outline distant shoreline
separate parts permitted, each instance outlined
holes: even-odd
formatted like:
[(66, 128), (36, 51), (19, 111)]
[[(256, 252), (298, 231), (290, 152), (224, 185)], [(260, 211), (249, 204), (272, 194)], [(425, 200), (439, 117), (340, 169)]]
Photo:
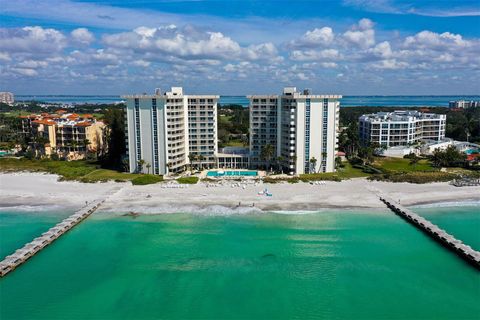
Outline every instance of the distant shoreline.
[[(458, 100), (462, 99), (471, 100), (480, 100), (480, 95), (393, 95), (389, 96), (381, 95), (370, 95), (362, 96), (354, 95), (348, 96), (341, 98), (341, 106), (346, 107), (362, 107), (366, 106), (375, 107), (447, 107), (450, 100)], [(75, 103), (80, 104), (89, 103), (94, 104), (109, 103), (113, 103), (121, 101), (120, 95), (29, 95), (16, 95), (16, 101), (34, 101), (50, 103)], [(222, 105), (233, 104), (248, 105), (248, 100), (245, 96), (221, 95), (219, 103)]]

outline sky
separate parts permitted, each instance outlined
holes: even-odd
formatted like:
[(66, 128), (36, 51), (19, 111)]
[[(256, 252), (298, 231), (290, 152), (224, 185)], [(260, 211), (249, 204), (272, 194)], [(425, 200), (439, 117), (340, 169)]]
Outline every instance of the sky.
[(70, 0), (0, 0), (0, 91), (10, 91), (16, 94), (116, 95), (134, 93), (153, 93), (155, 87), (166, 91), (170, 86), (183, 86), (186, 93), (234, 95), (280, 93), (284, 86), (307, 88), (318, 94), (371, 95), (453, 95), (480, 94), (480, 0), (435, 1), (359, 0), (318, 1), (256, 0), (159, 0), (74, 1)]

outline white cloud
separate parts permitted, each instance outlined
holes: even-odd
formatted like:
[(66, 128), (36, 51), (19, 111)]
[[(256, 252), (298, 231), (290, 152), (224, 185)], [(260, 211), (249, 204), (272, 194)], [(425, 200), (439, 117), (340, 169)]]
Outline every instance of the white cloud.
[(451, 32), (437, 33), (428, 30), (404, 36), (397, 33), (379, 32), (377, 44), (375, 25), (370, 19), (362, 19), (353, 26), (336, 32), (329, 26), (316, 27), (312, 25), (300, 32), (301, 36), (295, 39), (287, 38), (283, 44), (258, 41), (238, 41), (228, 33), (191, 26), (181, 27), (171, 24), (154, 27), (140, 27), (124, 32), (105, 32), (100, 41), (95, 41), (95, 36), (89, 37), (90, 30), (80, 28), (68, 33), (43, 27), (0, 28), (1, 61), (0, 82), (5, 83), (43, 83), (63, 85), (76, 82), (94, 89), (112, 81), (125, 88), (151, 83), (175, 82), (183, 85), (202, 89), (211, 86), (226, 88), (229, 83), (241, 84), (242, 88), (256, 89), (268, 84), (277, 87), (279, 83), (287, 84), (294, 80), (310, 82), (312, 87), (326, 83), (334, 88), (338, 74), (338, 84), (347, 84), (353, 81), (360, 81), (359, 88), (366, 80), (380, 83), (389, 77), (392, 83), (406, 79), (432, 79), (436, 75), (441, 79), (451, 79), (453, 75), (463, 77), (467, 74), (472, 77), (480, 76), (480, 38), (468, 38)]
[(315, 28), (306, 32), (302, 37), (296, 40), (290, 42), (289, 47), (296, 48), (309, 48), (323, 46), (327, 46), (331, 44), (334, 40), (335, 36), (332, 28), (328, 27), (324, 27), (320, 28)]
[(392, 50), (389, 42), (387, 41), (385, 41), (378, 44), (373, 48), (369, 49), (369, 52), (373, 53), (376, 56), (382, 58), (388, 58), (392, 56)]
[(461, 35), (457, 34), (453, 34), (449, 32), (445, 32), (441, 34), (426, 30), (418, 33), (416, 35), (407, 37), (404, 42), (404, 46), (408, 48), (443, 48), (453, 46), (461, 48), (469, 46), (471, 44), (469, 42), (464, 40)]
[(38, 75), (38, 73), (36, 70), (27, 68), (11, 68), (12, 72), (13, 70), (14, 72), (24, 76), (33, 77)]
[(372, 66), (373, 68), (378, 69), (392, 69), (390, 70), (402, 69), (406, 68), (409, 66), (408, 63), (404, 62), (398, 62), (397, 60), (393, 59), (385, 59), (387, 60), (382, 60), (376, 63), (373, 63)]
[(131, 63), (135, 66), (143, 67), (147, 67), (150, 66), (151, 63), (149, 61), (141, 60), (142, 59), (134, 61)]
[(85, 44), (87, 45), (93, 42), (95, 39), (94, 35), (87, 29), (85, 28), (77, 28), (71, 32), (71, 36), (74, 42), (77, 42), (81, 44)]
[(241, 59), (254, 60), (275, 58), (278, 52), (274, 44), (270, 43), (262, 43), (245, 47), (240, 46), (236, 41), (220, 32), (204, 31), (198, 30), (192, 27), (178, 28), (174, 25), (170, 25), (163, 27), (155, 28), (139, 27), (130, 32), (125, 32), (103, 36), (103, 41), (108, 47), (119, 49), (129, 50), (146, 55), (145, 58), (154, 59), (168, 59), (168, 57), (190, 60), (208, 60)]
[(325, 49), (323, 50), (304, 50), (306, 51), (294, 50), (291, 54), (291, 59), (295, 61), (306, 61), (329, 60), (336, 60), (341, 59), (341, 55), (337, 49)]
[(375, 32), (373, 28), (373, 22), (368, 19), (361, 19), (358, 24), (354, 26), (343, 34), (343, 38), (349, 43), (353, 44), (361, 48), (365, 49), (370, 47), (375, 44)]
[(7, 61), (11, 61), (11, 59), (10, 55), (6, 52), (0, 52), (0, 60)]
[(49, 28), (45, 29), (38, 26), (30, 27), (16, 28), (0, 28), (0, 46), (3, 52), (20, 53), (26, 53), (30, 54), (41, 53), (47, 54), (60, 51), (66, 46), (66, 37), (59, 31)]
[(16, 65), (19, 67), (33, 69), (40, 68), (44, 68), (48, 66), (48, 62), (44, 61), (28, 60), (24, 60), (26, 61), (22, 61)]

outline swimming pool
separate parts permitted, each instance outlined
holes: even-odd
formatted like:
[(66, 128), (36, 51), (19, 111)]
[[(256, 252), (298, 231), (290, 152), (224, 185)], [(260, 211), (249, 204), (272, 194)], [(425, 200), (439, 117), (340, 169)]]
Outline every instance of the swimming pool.
[(465, 152), (467, 155), (479, 153), (479, 150), (477, 149), (467, 149)]
[(233, 176), (256, 176), (258, 175), (257, 171), (208, 171), (207, 173), (207, 177), (214, 177)]

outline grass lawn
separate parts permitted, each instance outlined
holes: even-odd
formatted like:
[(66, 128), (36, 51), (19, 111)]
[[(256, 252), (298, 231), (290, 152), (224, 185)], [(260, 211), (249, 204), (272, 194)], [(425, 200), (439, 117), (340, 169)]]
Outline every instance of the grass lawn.
[(241, 141), (242, 140), (233, 139), (231, 140), (230, 140), (224, 144), (224, 146), (239, 147), (244, 147), (248, 146)]
[(148, 174), (139, 174), (138, 176), (131, 181), (133, 185), (143, 185), (154, 184), (163, 181), (163, 177), (158, 175)]
[(101, 169), (97, 163), (86, 161), (70, 161), (38, 160), (4, 158), (5, 159), (0, 159), (0, 171), (5, 172), (25, 171), (36, 172), (46, 172), (60, 175), (63, 180), (76, 180), (84, 182), (94, 182), (114, 180), (120, 181), (129, 181), (141, 175), (137, 174), (133, 174), (120, 172), (108, 169)]
[(337, 181), (354, 178), (366, 177), (370, 175), (370, 174), (364, 172), (360, 169), (354, 168), (352, 166), (349, 162), (343, 162), (344, 168), (337, 168), (337, 172), (325, 173), (320, 173), (304, 174), (300, 175), (300, 180), (305, 181), (328, 180), (332, 180)]
[(181, 177), (175, 180), (179, 183), (182, 184), (196, 184), (199, 180), (199, 178), (195, 176), (192, 176), (188, 177)]
[(419, 160), (419, 162), (415, 165), (410, 164), (410, 159), (382, 157), (379, 157), (374, 160), (373, 166), (380, 169), (384, 169), (390, 171), (404, 172), (423, 171), (436, 171), (436, 169), (431, 165), (429, 161), (425, 159)]
[(81, 177), (81, 182), (92, 182), (107, 181), (112, 180), (120, 182), (127, 181), (134, 179), (138, 177), (143, 176), (142, 174), (133, 174), (107, 169), (97, 169)]
[(218, 122), (221, 123), (231, 123), (232, 116), (230, 115), (220, 115), (218, 119)]
[(32, 112), (30, 112), (22, 110), (12, 110), (7, 112), (3, 112), (1, 113), (7, 117), (13, 117), (26, 116), (32, 114)]

